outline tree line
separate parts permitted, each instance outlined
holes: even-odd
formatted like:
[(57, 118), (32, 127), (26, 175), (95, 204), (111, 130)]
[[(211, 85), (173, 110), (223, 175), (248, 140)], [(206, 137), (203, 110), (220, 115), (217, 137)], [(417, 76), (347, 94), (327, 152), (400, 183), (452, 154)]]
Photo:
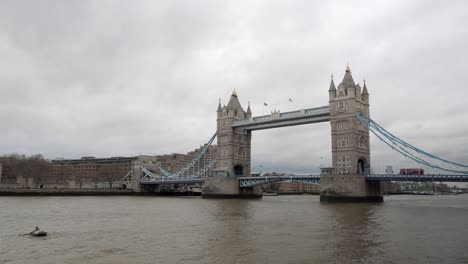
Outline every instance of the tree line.
[(60, 184), (67, 185), (69, 180), (75, 181), (76, 188), (81, 188), (85, 182), (93, 183), (95, 189), (98, 187), (98, 183), (108, 183), (111, 189), (117, 181), (121, 181), (124, 175), (120, 175), (113, 170), (114, 164), (96, 164), (96, 172), (87, 174), (74, 168), (73, 165), (69, 164), (67, 169), (63, 170), (63, 173), (51, 173), (52, 163), (41, 154), (37, 154), (29, 156), (18, 154), (10, 154), (6, 155), (0, 156), (0, 164), (3, 165), (1, 173), (0, 184), (16, 184), (21, 177), (23, 179), (26, 186), (37, 187), (43, 184)]

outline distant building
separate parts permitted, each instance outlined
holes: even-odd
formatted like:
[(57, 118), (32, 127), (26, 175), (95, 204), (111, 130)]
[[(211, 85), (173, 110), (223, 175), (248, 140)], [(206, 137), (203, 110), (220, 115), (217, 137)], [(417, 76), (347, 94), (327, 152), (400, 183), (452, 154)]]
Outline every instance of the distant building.
[(79, 159), (60, 159), (51, 161), (50, 168), (49, 181), (43, 183), (48, 185), (53, 184), (60, 184), (60, 187), (79, 188), (89, 188), (93, 187), (100, 182), (109, 182), (111, 186), (113, 182), (120, 181), (131, 171), (133, 162), (139, 158), (137, 157), (120, 157), (102, 158), (88, 157), (90, 156)]
[[(151, 156), (146, 155), (123, 157), (98, 158), (91, 156), (86, 156), (79, 159), (67, 159), (59, 158), (49, 161), (42, 159), (41, 162), (42, 168), (40, 172), (36, 170), (31, 170), (25, 173), (24, 164), (29, 161), (25, 156), (9, 157), (0, 157), (0, 187), (15, 188), (120, 188), (118, 184), (126, 177), (133, 168), (135, 164), (146, 165), (150, 165), (157, 174), (161, 174), (159, 169), (154, 169), (160, 167), (170, 173), (175, 173), (194, 158), (205, 146), (200, 147), (186, 154), (173, 153), (173, 154)], [(209, 164), (217, 155), (217, 146), (211, 145), (198, 164), (200, 168)], [(186, 174), (194, 173), (192, 171), (187, 171)], [(216, 170), (216, 164), (211, 170)], [(200, 176), (206, 176), (207, 172)]]

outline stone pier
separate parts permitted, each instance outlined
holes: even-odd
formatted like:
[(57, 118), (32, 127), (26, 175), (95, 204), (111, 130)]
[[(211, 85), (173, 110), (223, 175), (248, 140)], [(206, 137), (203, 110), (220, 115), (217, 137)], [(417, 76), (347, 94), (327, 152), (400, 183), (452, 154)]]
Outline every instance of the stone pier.
[(365, 176), (363, 175), (348, 175), (342, 174), (340, 175), (325, 175), (320, 178), (320, 201), (323, 202), (383, 202), (383, 194), (381, 184), (379, 181), (366, 181)]
[(261, 198), (263, 192), (261, 186), (257, 186), (249, 188), (239, 188), (239, 177), (207, 177), (203, 186), (202, 193), (202, 198)]

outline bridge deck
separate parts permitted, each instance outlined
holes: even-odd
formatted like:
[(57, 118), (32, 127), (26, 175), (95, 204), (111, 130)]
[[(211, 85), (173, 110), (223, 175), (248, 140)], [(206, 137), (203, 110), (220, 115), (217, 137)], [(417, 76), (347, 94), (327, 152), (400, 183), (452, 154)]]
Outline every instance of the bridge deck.
[(235, 121), (231, 126), (234, 128), (243, 127), (248, 130), (258, 130), (265, 129), (288, 126), (292, 126), (306, 124), (330, 121), (330, 110), (329, 106), (322, 106), (324, 107), (319, 107), (299, 110), (282, 113), (278, 112), (274, 112), (270, 115), (259, 116), (244, 120)]
[[(370, 181), (401, 181), (424, 182), (432, 181), (441, 182), (468, 182), (468, 175), (408, 175), (386, 174), (372, 174), (366, 176), (366, 179)], [(267, 176), (245, 177), (238, 177), (240, 187), (250, 187), (271, 182), (284, 181), (298, 181), (313, 184), (319, 184), (320, 180), (320, 175), (291, 175), (287, 176)], [(187, 184), (204, 183), (204, 178), (178, 178), (166, 179), (154, 179), (142, 181), (139, 183), (146, 185), (180, 184)]]
[(147, 185), (154, 185), (173, 184), (189, 184), (204, 183), (204, 179), (202, 178), (177, 178), (173, 179), (162, 179), (154, 180), (156, 179), (141, 181), (140, 184)]

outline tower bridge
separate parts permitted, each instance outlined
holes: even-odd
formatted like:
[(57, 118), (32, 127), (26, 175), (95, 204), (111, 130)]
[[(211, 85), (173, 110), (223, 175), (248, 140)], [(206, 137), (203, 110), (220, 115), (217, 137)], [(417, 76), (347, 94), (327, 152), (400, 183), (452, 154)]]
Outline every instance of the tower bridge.
[[(217, 109), (217, 129), (215, 134), (193, 160), (189, 162), (177, 172), (171, 173), (158, 166), (147, 168), (137, 163), (132, 170), (132, 185), (138, 191), (154, 191), (159, 187), (166, 184), (203, 184), (202, 197), (262, 197), (261, 184), (277, 181), (300, 181), (312, 184), (320, 184), (321, 201), (383, 201), (383, 196), (381, 182), (390, 180), (407, 181), (455, 181), (468, 182), (468, 166), (448, 161), (427, 153), (401, 140), (370, 119), (369, 102), (369, 94), (365, 81), (363, 87), (354, 82), (349, 66), (347, 66), (342, 81), (336, 87), (332, 77), (328, 91), (329, 95), (329, 105), (286, 112), (275, 111), (268, 115), (253, 117), (249, 104), (246, 111), (240, 104), (237, 93), (233, 92), (227, 105), (221, 105), (221, 99)], [(275, 177), (251, 177), (251, 147), (252, 131), (315, 123), (330, 122), (331, 128), (331, 143), (333, 173), (329, 175), (294, 175)], [(407, 175), (386, 175), (370, 174), (371, 164), (369, 139), (370, 131), (386, 144), (403, 155), (417, 162), (438, 169), (463, 174), (411, 176)], [(200, 166), (201, 160), (205, 153), (216, 137), (218, 151), (215, 159), (205, 166)], [(428, 158), (454, 166), (459, 166), (463, 170), (456, 170), (430, 162)]]

